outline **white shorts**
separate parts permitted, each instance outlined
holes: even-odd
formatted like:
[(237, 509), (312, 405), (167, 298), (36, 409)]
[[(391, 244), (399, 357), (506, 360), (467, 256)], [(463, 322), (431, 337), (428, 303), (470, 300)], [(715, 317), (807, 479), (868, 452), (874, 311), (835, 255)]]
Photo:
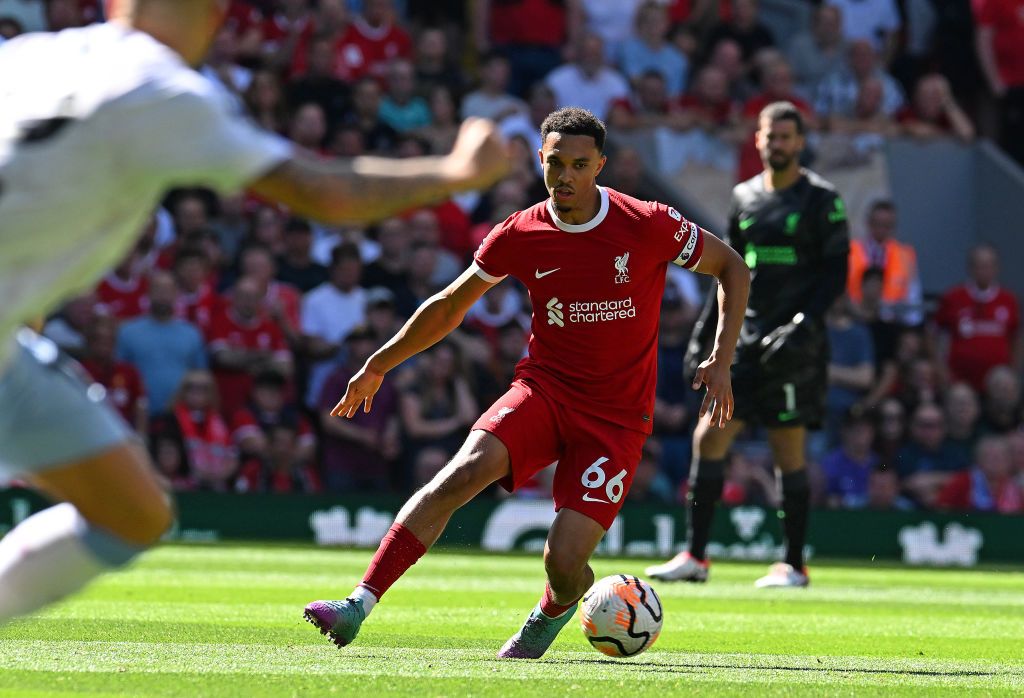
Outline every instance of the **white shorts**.
[(66, 465), (97, 454), (134, 438), (134, 432), (105, 400), (106, 392), (102, 386), (91, 381), (77, 362), (61, 352), (53, 342), (27, 329), (20, 329), (11, 343), (13, 347), (0, 371), (0, 475), (31, 474)]

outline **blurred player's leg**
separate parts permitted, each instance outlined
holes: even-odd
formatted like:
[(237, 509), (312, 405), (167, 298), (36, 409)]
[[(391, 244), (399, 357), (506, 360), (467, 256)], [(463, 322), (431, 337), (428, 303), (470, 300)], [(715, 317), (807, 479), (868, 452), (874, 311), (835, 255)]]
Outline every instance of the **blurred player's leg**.
[(756, 581), (757, 587), (808, 586), (809, 580), (804, 562), (803, 551), (807, 536), (810, 502), (810, 493), (805, 454), (806, 428), (798, 427), (768, 429), (768, 436), (776, 467), (780, 474), (782, 496), (783, 530), (786, 543), (786, 556), (783, 562), (772, 566), (769, 574)]
[(121, 566), (159, 539), (172, 522), (172, 511), (168, 497), (158, 483), (145, 453), (139, 446), (126, 443), (102, 454), (62, 468), (50, 470), (29, 478), (41, 490), (65, 502), (33, 515), (14, 528), (0, 543), (0, 621), (31, 612), (75, 592), (101, 573)]
[(508, 450), (498, 438), (486, 432), (477, 430), (472, 432), (452, 461), (425, 486), (410, 498), (399, 513), (394, 524), (382, 541), (361, 582), (349, 597), (340, 601), (316, 601), (306, 606), (304, 617), (340, 647), (349, 644), (355, 637), (363, 621), (386, 591), (436, 542), (454, 512), (494, 482), (510, 474)]
[(556, 516), (549, 533), (545, 548), (544, 561), (548, 579), (543, 596), (517, 633), (507, 641), (498, 654), (498, 658), (539, 658), (546, 652), (560, 631), (572, 617), (580, 599), (594, 581), (594, 573), (589, 564), (590, 556), (605, 533), (605, 529), (591, 518), (575, 511), (563, 507)]
[(646, 573), (653, 578), (665, 581), (680, 581), (703, 582), (708, 579), (708, 565), (706, 551), (716, 506), (722, 495), (725, 475), (725, 464), (729, 449), (735, 437), (743, 427), (743, 422), (736, 419), (726, 423), (724, 428), (713, 427), (707, 418), (700, 421), (694, 433), (694, 450), (689, 485), (688, 550), (680, 553), (664, 564), (647, 568)]

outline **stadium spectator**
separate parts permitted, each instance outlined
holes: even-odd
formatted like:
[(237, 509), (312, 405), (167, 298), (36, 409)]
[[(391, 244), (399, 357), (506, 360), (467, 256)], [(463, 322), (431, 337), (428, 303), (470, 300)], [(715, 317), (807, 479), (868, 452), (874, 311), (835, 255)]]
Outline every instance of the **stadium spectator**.
[(317, 104), (323, 112), (330, 127), (338, 123), (348, 109), (350, 100), (350, 91), (349, 84), (337, 78), (334, 73), (334, 42), (330, 36), (317, 36), (311, 40), (308, 50), (308, 64), (302, 74), (289, 80), (286, 87), (287, 101), (292, 107), (310, 103)]
[(875, 412), (876, 422), (876, 440), (873, 448), (879, 455), (883, 466), (888, 467), (894, 470), (899, 450), (903, 447), (907, 432), (906, 423), (906, 411), (903, 405), (895, 398), (886, 398), (879, 405)]
[(719, 22), (711, 31), (707, 39), (707, 44), (712, 46), (724, 39), (729, 39), (737, 42), (741, 48), (743, 61), (749, 66), (760, 50), (775, 46), (775, 40), (769, 28), (758, 18), (759, 6), (758, 0), (733, 0), (732, 4), (733, 12), (730, 20)]
[(412, 40), (406, 31), (395, 22), (396, 16), (393, 0), (364, 0), (362, 13), (356, 16), (336, 46), (336, 64), (340, 79), (354, 82), (368, 76), (380, 81), (385, 78), (388, 64), (397, 59), (408, 59), (412, 57)]
[[(839, 134), (848, 134), (859, 138), (855, 146), (858, 149), (868, 150), (881, 144), (879, 138), (899, 135), (900, 129), (894, 119), (884, 111), (884, 83), (876, 76), (869, 76), (858, 83), (857, 97), (851, 115), (836, 114), (828, 115), (824, 123), (829, 132)], [(873, 139), (862, 139), (870, 133), (877, 137)]]
[(298, 48), (310, 38), (313, 32), (313, 12), (310, 0), (276, 0), (263, 20), (262, 34), (263, 42), (261, 48), (264, 63), (276, 71), (284, 73), (292, 66)]
[[(191, 238), (210, 227), (211, 208), (206, 194), (197, 189), (186, 189), (179, 192), (173, 199), (171, 209), (174, 225), (174, 236), (176, 243)], [(164, 264), (162, 268), (168, 268), (170, 264)]]
[(965, 383), (956, 383), (946, 391), (944, 406), (948, 429), (948, 437), (950, 441), (960, 452), (962, 458), (966, 459), (970, 458), (979, 435), (979, 419), (981, 415), (981, 410), (978, 396), (972, 388)]
[(900, 481), (894, 469), (882, 466), (871, 472), (868, 478), (868, 490), (866, 508), (873, 511), (911, 510), (915, 504), (901, 494)]
[(908, 325), (919, 325), (923, 319), (923, 294), (918, 269), (916, 252), (910, 244), (901, 242), (897, 238), (897, 212), (894, 204), (888, 200), (878, 200), (870, 206), (866, 219), (867, 236), (851, 239), (848, 269), (847, 292), (855, 303), (860, 302), (863, 296), (862, 277), (868, 268), (882, 269), (882, 314)]
[(1020, 371), (1024, 357), (1020, 337), (1020, 319), (1018, 302), (1015, 296), (999, 284), (999, 262), (997, 249), (987, 244), (980, 244), (971, 249), (969, 260), (969, 280), (947, 291), (943, 296), (935, 316), (935, 324), (939, 332), (939, 347), (937, 353), (945, 358), (952, 379), (965, 381), (976, 390), (981, 391), (988, 373), (994, 366), (1009, 365)]
[(400, 58), (391, 62), (387, 72), (387, 93), (381, 102), (380, 113), (381, 119), (399, 133), (410, 132), (428, 126), (431, 122), (431, 113), (427, 102), (416, 93), (417, 89), (415, 72), (412, 62)]
[(852, 309), (857, 318), (867, 326), (871, 332), (877, 370), (880, 371), (885, 364), (895, 356), (898, 338), (904, 330), (903, 326), (895, 321), (890, 310), (883, 304), (883, 293), (884, 271), (876, 267), (868, 267), (861, 276), (861, 298), (859, 303), (852, 303)]
[(722, 71), (726, 77), (728, 85), (728, 93), (735, 102), (742, 103), (751, 97), (757, 90), (756, 85), (749, 79), (743, 60), (742, 50), (738, 42), (732, 39), (724, 38), (711, 45), (710, 57), (706, 65), (715, 67)]
[(1010, 156), (1019, 163), (1024, 164), (1024, 20), (1018, 0), (978, 0), (972, 3), (976, 25), (975, 44), (979, 62), (991, 92), (999, 101), (1001, 113), (1000, 142)]
[(523, 97), (531, 85), (542, 79), (562, 62), (563, 45), (575, 45), (576, 35), (583, 23), (579, 0), (477, 0), (474, 5), (472, 33), (478, 53), (487, 54), (494, 51), (507, 57), (511, 72), (510, 93)]
[[(728, 459), (722, 497), (723, 502), (732, 506), (746, 505), (773, 508), (778, 506), (780, 501), (776, 479), (765, 464), (758, 461), (750, 451), (745, 449), (733, 449)], [(681, 497), (682, 502), (686, 497)]]
[(168, 272), (156, 271), (150, 277), (148, 313), (122, 324), (119, 329), (117, 344), (117, 358), (133, 365), (140, 371), (149, 401), (150, 416), (159, 415), (171, 409), (171, 400), (187, 371), (207, 368), (207, 358), (202, 336), (198, 328), (188, 321), (176, 318), (174, 313), (179, 293), (175, 280)]
[(306, 399), (307, 404), (311, 406), (319, 404), (320, 392), (325, 379), (338, 362), (343, 340), (353, 328), (365, 322), (365, 290), (359, 285), (362, 273), (362, 264), (358, 248), (350, 243), (343, 243), (334, 249), (329, 270), (329, 280), (303, 296), (301, 315), (301, 325), (306, 356), (311, 362)]
[(741, 122), (738, 130), (745, 135), (740, 152), (738, 175), (738, 181), (745, 181), (762, 171), (762, 163), (755, 142), (759, 114), (769, 104), (782, 101), (791, 102), (803, 116), (809, 130), (817, 129), (817, 121), (813, 108), (796, 93), (791, 69), (784, 59), (780, 58), (769, 63), (763, 68), (762, 91), (748, 99), (744, 104), (741, 111)]
[(630, 81), (635, 81), (651, 70), (659, 72), (664, 79), (666, 90), (670, 98), (675, 99), (681, 95), (687, 83), (689, 72), (689, 61), (681, 52), (666, 40), (669, 27), (669, 18), (665, 4), (649, 0), (637, 9), (635, 24), (635, 35), (623, 43), (619, 60), (619, 64), (623, 72)]
[(327, 491), (334, 493), (347, 493), (355, 491), (388, 491), (398, 484), (394, 464), (401, 451), (397, 393), (391, 377), (386, 377), (374, 398), (373, 410), (369, 412), (358, 411), (351, 419), (339, 419), (330, 415), (340, 396), (344, 394), (348, 383), (380, 343), (369, 327), (361, 326), (353, 329), (345, 340), (347, 355), (345, 363), (337, 368), (326, 378), (316, 404), (322, 436), (322, 457), (324, 481)]
[(629, 92), (628, 81), (616, 70), (605, 64), (604, 46), (601, 38), (593, 33), (583, 36), (576, 48), (576, 61), (561, 66), (552, 71), (544, 80), (553, 92), (558, 107), (577, 106), (588, 110), (600, 119), (605, 119), (611, 105), (615, 100), (625, 98)]
[(692, 439), (691, 435), (695, 411), (699, 407), (684, 367), (684, 357), (696, 314), (697, 308), (688, 304), (682, 294), (673, 286), (667, 286), (662, 302), (658, 340), (658, 370), (655, 396), (654, 431), (662, 445), (662, 468), (675, 486), (685, 480), (689, 472)]
[(273, 256), (284, 252), (284, 230), (287, 219), (283, 211), (272, 205), (262, 205), (254, 211), (251, 233), (243, 242), (243, 247), (254, 245), (262, 246), (268, 249)]
[(108, 315), (94, 314), (85, 331), (85, 346), (81, 361), (82, 366), (93, 379), (105, 388), (107, 399), (143, 439), (148, 431), (148, 404), (141, 377), (137, 369), (129, 363), (118, 360), (115, 355), (117, 332), (117, 321)]
[(441, 287), (445, 286), (460, 275), (465, 268), (459, 255), (465, 253), (470, 247), (468, 243), (469, 227), (468, 220), (460, 220), (442, 230), (437, 209), (428, 209), (424, 208), (414, 212), (408, 217), (409, 243), (434, 247), (436, 260), (431, 282), (434, 286)]
[(939, 491), (948, 483), (955, 473), (966, 468), (967, 464), (946, 437), (946, 427), (944, 414), (938, 406), (924, 403), (915, 410), (911, 422), (909, 442), (901, 449), (896, 460), (896, 468), (902, 482), (904, 490), (916, 503), (927, 508), (933, 508)]
[(662, 127), (679, 128), (684, 125), (677, 110), (673, 108), (666, 90), (665, 78), (661, 72), (654, 70), (649, 70), (636, 78), (635, 87), (626, 97), (614, 100), (609, 107), (608, 126), (617, 131), (631, 131), (637, 129), (652, 129)]
[(739, 116), (736, 102), (730, 97), (728, 78), (723, 70), (713, 65), (708, 65), (701, 69), (696, 75), (691, 89), (678, 102), (681, 124), (685, 128), (698, 128), (710, 135), (727, 137), (730, 130), (735, 128)]
[(786, 56), (792, 68), (798, 91), (807, 99), (811, 100), (820, 81), (831, 72), (841, 69), (846, 59), (847, 47), (843, 36), (841, 11), (835, 5), (820, 5), (816, 10), (810, 31), (801, 32), (789, 41), (786, 50)]
[(492, 404), (507, 391), (507, 387), (514, 378), (515, 368), (519, 361), (526, 356), (528, 334), (520, 319), (510, 319), (496, 329), (495, 338), (496, 347), (485, 363), (474, 363), (475, 388), (474, 392), (481, 404)]
[(311, 458), (303, 456), (297, 446), (301, 437), (290, 424), (277, 424), (269, 429), (268, 455), (263, 458), (249, 458), (242, 461), (235, 479), (233, 488), (236, 492), (251, 493), (294, 494), (316, 494), (322, 492), (323, 488), (320, 478), (313, 465)]
[(275, 72), (265, 69), (255, 71), (250, 85), (244, 96), (244, 101), (249, 113), (256, 122), (265, 129), (278, 133), (283, 133), (288, 120), (288, 110), (282, 83)]
[(955, 137), (965, 142), (973, 141), (975, 133), (973, 124), (954, 99), (948, 80), (940, 74), (930, 73), (920, 78), (915, 87), (911, 103), (898, 113), (896, 117), (906, 135), (921, 139), (929, 139)]
[(893, 397), (901, 400), (903, 404), (909, 407), (917, 402), (911, 390), (913, 373), (917, 362), (928, 359), (925, 341), (921, 332), (915, 329), (905, 329), (896, 337), (894, 353), (882, 362), (878, 377), (868, 395), (863, 399), (862, 404), (865, 408), (871, 408), (879, 404), (884, 398)]
[(196, 490), (198, 484), (189, 472), (187, 460), (184, 451), (184, 447), (177, 435), (176, 430), (166, 430), (164, 431), (154, 431), (150, 438), (150, 449), (156, 469), (164, 482), (164, 486), (176, 492)]
[(621, 54), (624, 44), (635, 32), (637, 13), (645, 0), (580, 0), (584, 30), (601, 38), (607, 59), (614, 62)]
[(46, 10), (47, 30), (53, 32), (58, 32), (66, 29), (84, 26), (91, 20), (84, 10), (83, 3), (78, 0), (46, 0), (45, 4)]
[(300, 105), (295, 109), (289, 123), (288, 138), (300, 146), (316, 153), (324, 153), (324, 146), (328, 131), (328, 126), (325, 112), (319, 104), (311, 102)]
[(144, 313), (147, 308), (148, 278), (144, 272), (142, 256), (137, 246), (109, 273), (101, 281), (96, 288), (96, 300), (104, 309), (106, 313), (120, 320), (131, 319)]
[(352, 128), (361, 135), (362, 145), (370, 152), (387, 154), (394, 148), (398, 140), (398, 133), (380, 119), (381, 89), (376, 79), (366, 77), (356, 82), (353, 88), (352, 110), (348, 112), (342, 122), (342, 126)]
[(901, 26), (900, 17), (895, 0), (826, 0), (827, 4), (837, 8), (841, 11), (843, 35), (848, 42), (863, 41), (869, 42), (876, 52), (883, 56), (886, 64), (890, 63), (895, 54)]
[(416, 299), (408, 284), (408, 272), (411, 253), (409, 242), (408, 222), (401, 218), (389, 218), (377, 225), (376, 236), (381, 253), (377, 259), (365, 267), (362, 276), (362, 282), (366, 288), (383, 287), (393, 292), (397, 311), (402, 317), (410, 317), (417, 307)]
[(296, 287), (278, 280), (275, 257), (268, 248), (258, 245), (250, 245), (242, 251), (239, 265), (242, 276), (255, 281), (261, 294), (261, 308), (277, 326), (287, 341), (293, 345), (298, 345), (301, 325), (301, 292)]
[(297, 289), (301, 293), (306, 293), (328, 280), (328, 272), (326, 267), (316, 262), (312, 256), (313, 231), (309, 221), (297, 218), (290, 218), (284, 228), (284, 253), (277, 258), (276, 264), (277, 270), (276, 277), (277, 281)]
[(830, 508), (863, 508), (868, 505), (871, 473), (878, 469), (881, 459), (872, 449), (875, 433), (874, 426), (868, 415), (848, 413), (844, 419), (841, 428), (841, 445), (824, 457), (821, 464), (826, 479), (825, 502)]
[(399, 330), (406, 319), (397, 314), (394, 294), (386, 287), (377, 287), (367, 288), (366, 299), (366, 325), (374, 336), (378, 346), (382, 345)]
[(227, 305), (214, 317), (207, 332), (211, 362), (216, 380), (223, 414), (230, 417), (243, 407), (249, 399), (254, 376), (264, 370), (272, 368), (290, 376), (293, 369), (293, 359), (281, 331), (262, 308), (263, 295), (261, 285), (255, 278), (244, 276), (232, 287)]
[(527, 106), (521, 99), (511, 94), (508, 89), (510, 77), (509, 59), (499, 53), (492, 53), (483, 59), (480, 75), (480, 83), (477, 89), (465, 95), (462, 101), (461, 111), (462, 119), (474, 116), (499, 121), (515, 114), (527, 112)]
[(427, 26), (418, 33), (414, 54), (415, 84), (419, 92), (425, 96), (432, 94), (438, 88), (445, 88), (451, 96), (460, 95), (464, 92), (465, 85), (463, 73), (460, 67), (453, 59), (449, 50), (449, 41), (445, 31), (435, 26)]
[[(465, 377), (465, 370), (458, 350), (453, 342), (442, 342), (420, 354), (414, 368), (415, 378), (400, 393), (400, 413), (403, 431), (407, 438), (406, 445), (411, 458), (414, 483), (417, 487), (429, 481), (448, 461), (460, 446), (467, 428), (476, 421), (479, 410), (477, 401)], [(334, 393), (335, 400), (342, 393)]]
[(230, 422), (233, 441), (236, 445), (243, 461), (250, 459), (264, 460), (269, 459), (273, 427), (284, 426), (296, 434), (292, 448), (298, 460), (309, 463), (316, 453), (316, 440), (312, 428), (296, 406), (288, 398), (289, 378), (279, 370), (271, 368), (259, 372), (254, 377), (249, 399), (246, 405), (233, 414)]
[(428, 106), (431, 119), (427, 125), (417, 130), (416, 135), (430, 145), (430, 153), (442, 153), (449, 152), (455, 141), (459, 126), (458, 112), (452, 91), (444, 85), (435, 85), (428, 94)]
[(97, 307), (97, 296), (90, 292), (72, 298), (66, 301), (54, 315), (47, 319), (42, 329), (42, 334), (52, 341), (64, 351), (76, 358), (80, 356), (85, 346), (85, 333)]
[[(616, 150), (614, 159), (609, 161), (602, 175), (605, 185), (640, 200), (654, 200), (658, 198), (657, 192), (653, 189), (647, 179), (643, 158), (637, 149), (629, 147), (620, 147)], [(520, 204), (511, 209), (510, 213), (526, 207)], [(527, 198), (524, 192), (522, 197), (514, 200), (526, 202)], [(668, 274), (672, 275), (671, 268)]]
[(666, 475), (660, 468), (659, 464), (663, 459), (661, 446), (657, 438), (651, 436), (643, 445), (640, 458), (635, 470), (632, 483), (626, 497), (627, 501), (644, 504), (671, 504), (674, 500), (674, 488)]
[(222, 256), (228, 259), (234, 259), (239, 251), (242, 242), (249, 233), (250, 222), (247, 209), (248, 203), (244, 193), (237, 193), (232, 195), (219, 197), (219, 209), (217, 217), (212, 223), (211, 228)]
[(190, 370), (185, 375), (173, 399), (170, 415), (159, 420), (154, 428), (157, 434), (164, 436), (170, 435), (179, 441), (187, 463), (189, 476), (195, 483), (197, 488), (221, 492), (229, 491), (238, 467), (238, 453), (231, 441), (231, 435), (227, 424), (221, 415), (214, 377), (206, 370)]
[(936, 502), (937, 508), (961, 511), (975, 511), (1014, 514), (1024, 512), (1024, 492), (1016, 481), (1010, 447), (1005, 437), (985, 436), (979, 440), (975, 449), (972, 468), (954, 475), (939, 494)]
[(1021, 424), (1021, 391), (1019, 374), (1006, 366), (997, 366), (989, 371), (986, 377), (983, 398), (982, 430), (989, 433), (1006, 434), (1016, 430)]
[(886, 73), (879, 63), (878, 55), (870, 42), (866, 40), (854, 40), (848, 46), (847, 61), (839, 68), (825, 76), (819, 84), (815, 94), (814, 104), (816, 112), (823, 117), (851, 117), (855, 115), (858, 97), (861, 83), (873, 76), (881, 81), (883, 89), (882, 112), (892, 118), (903, 107), (905, 100), (902, 89), (893, 77)]
[(174, 274), (180, 290), (175, 310), (175, 314), (193, 324), (203, 331), (207, 331), (214, 317), (221, 307), (223, 301), (216, 291), (216, 281), (208, 256), (200, 249), (193, 247), (182, 248), (177, 254), (174, 263)]
[(828, 367), (828, 389), (826, 399), (826, 416), (825, 431), (830, 446), (838, 442), (840, 427), (845, 415), (866, 397), (875, 380), (875, 358), (871, 334), (867, 327), (857, 319), (852, 310), (848, 296), (843, 296), (833, 304), (826, 318), (827, 322), (830, 357)]

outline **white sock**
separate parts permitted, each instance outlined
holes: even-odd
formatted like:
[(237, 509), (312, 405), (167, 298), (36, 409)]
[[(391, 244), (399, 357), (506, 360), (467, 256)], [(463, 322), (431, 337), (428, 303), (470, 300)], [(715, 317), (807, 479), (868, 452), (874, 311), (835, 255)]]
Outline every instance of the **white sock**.
[(96, 576), (130, 560), (140, 549), (92, 527), (70, 503), (64, 503), (49, 508), (26, 519), (0, 540), (0, 622), (35, 611), (80, 589)]
[(359, 584), (349, 596), (348, 598), (357, 599), (362, 601), (364, 613), (368, 616), (378, 601), (378, 598), (370, 591), (365, 587)]

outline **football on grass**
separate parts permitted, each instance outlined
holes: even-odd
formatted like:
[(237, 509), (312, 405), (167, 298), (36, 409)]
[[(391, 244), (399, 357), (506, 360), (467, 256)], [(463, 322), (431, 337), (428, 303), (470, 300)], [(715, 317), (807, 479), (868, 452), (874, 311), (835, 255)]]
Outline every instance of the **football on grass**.
[(583, 597), (581, 619), (582, 629), (589, 642), (602, 653), (614, 657), (627, 657), (636, 655), (646, 650), (655, 642), (662, 628), (663, 612), (661, 601), (651, 586), (635, 576), (615, 575), (598, 580)]

